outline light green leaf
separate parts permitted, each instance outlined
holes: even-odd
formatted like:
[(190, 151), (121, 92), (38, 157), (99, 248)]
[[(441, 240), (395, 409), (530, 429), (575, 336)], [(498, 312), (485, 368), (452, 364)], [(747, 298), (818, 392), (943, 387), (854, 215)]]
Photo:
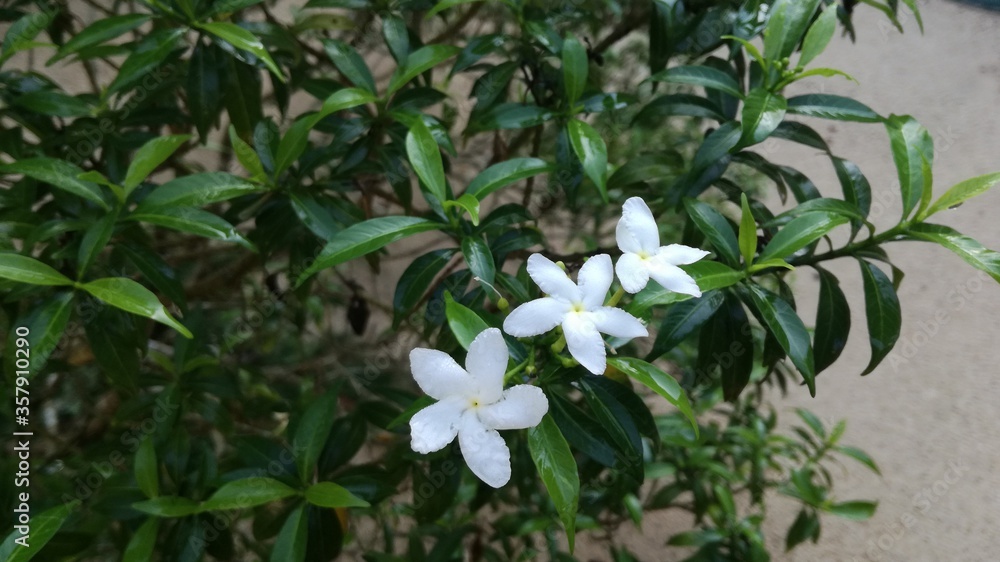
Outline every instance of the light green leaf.
[(488, 195), (514, 182), (543, 173), (551, 171), (553, 167), (542, 159), (529, 157), (520, 157), (504, 161), (491, 166), (477, 175), (468, 186), (465, 193), (472, 195), (481, 201)]
[(745, 146), (756, 144), (766, 139), (781, 123), (787, 108), (787, 101), (781, 96), (770, 92), (762, 88), (756, 88), (747, 95), (742, 112), (742, 129), (741, 144)]
[(276, 501), (298, 494), (299, 492), (278, 480), (267, 477), (252, 477), (225, 483), (207, 500), (200, 505), (200, 511), (214, 511), (240, 509), (258, 506)]
[(1000, 253), (986, 248), (976, 240), (964, 235), (949, 226), (927, 223), (920, 223), (910, 226), (907, 235), (911, 238), (933, 242), (952, 251), (972, 266), (987, 273), (996, 281), (1000, 282)]
[(351, 226), (339, 232), (324, 248), (317, 258), (298, 278), (295, 286), (300, 286), (303, 282), (318, 271), (332, 267), (377, 250), (393, 242), (418, 233), (441, 228), (441, 224), (417, 217), (391, 216), (371, 219)]
[(189, 339), (193, 337), (190, 331), (171, 316), (153, 293), (138, 283), (128, 278), (106, 278), (95, 280), (78, 286), (98, 299), (106, 303), (131, 313), (150, 318), (173, 328)]
[(270, 557), (270, 562), (304, 562), (305, 558), (308, 533), (308, 519), (305, 514), (305, 503), (295, 508), (288, 516), (279, 533)]
[(150, 517), (142, 524), (130, 540), (123, 554), (122, 562), (147, 562), (153, 559), (159, 527), (160, 519), (156, 517)]
[(231, 124), (229, 128), (229, 136), (236, 158), (247, 171), (251, 173), (251, 178), (256, 181), (262, 181), (266, 180), (267, 176), (259, 157), (254, 149), (237, 134), (235, 127)]
[(97, 184), (79, 179), (78, 176), (84, 173), (82, 169), (68, 162), (52, 158), (31, 158), (0, 165), (0, 173), (9, 174), (22, 174), (41, 182), (46, 183), (93, 202), (106, 211), (110, 209), (101, 189)]
[(200, 28), (242, 50), (248, 51), (261, 60), (279, 81), (285, 82), (285, 78), (280, 70), (273, 60), (263, 44), (253, 33), (235, 24), (226, 22), (197, 23)]
[(786, 258), (801, 249), (811, 244), (838, 226), (845, 223), (849, 220), (845, 215), (826, 212), (808, 212), (788, 222), (771, 240), (762, 250), (759, 259), (763, 261), (775, 258)]
[(465, 193), (457, 199), (452, 201), (446, 201), (442, 204), (444, 208), (457, 207), (462, 209), (469, 214), (470, 220), (474, 226), (479, 226), (479, 211), (480, 207), (479, 200), (469, 193)]
[(132, 507), (140, 512), (159, 517), (169, 518), (184, 517), (198, 513), (201, 511), (199, 504), (195, 501), (187, 498), (174, 496), (160, 496), (153, 499), (133, 503)]
[(576, 461), (568, 444), (550, 414), (546, 414), (540, 424), (528, 430), (528, 447), (537, 470), (547, 490), (566, 529), (570, 552), (574, 550), (575, 542), (576, 518), (580, 492), (580, 483)]
[(256, 251), (255, 247), (241, 235), (237, 231), (232, 225), (223, 219), (211, 213), (192, 207), (156, 206), (158, 207), (138, 209), (126, 219), (161, 226), (207, 238), (236, 243), (252, 251)]
[(482, 1), (484, 0), (439, 0), (426, 14), (424, 19), (429, 19), (440, 12), (462, 4), (468, 4)]
[[(717, 261), (702, 260), (692, 264), (679, 266), (684, 271), (690, 275), (696, 282), (703, 294), (714, 290), (733, 286), (744, 278), (745, 273), (731, 268)], [(626, 308), (630, 313), (636, 316), (643, 316), (651, 307), (684, 301), (693, 298), (689, 295), (669, 291), (652, 281), (646, 287), (635, 296)]]
[(933, 163), (934, 153), (933, 140), (928, 131), (910, 116), (890, 115), (886, 120), (885, 125), (890, 139), (893, 158), (897, 169), (903, 203), (903, 219), (907, 218), (920, 202), (926, 190), (931, 189), (930, 167)]
[(302, 154), (308, 146), (308, 137), (311, 130), (318, 120), (313, 116), (306, 116), (295, 121), (281, 138), (275, 160), (275, 176), (278, 176), (292, 165)]
[(770, 5), (768, 20), (764, 32), (764, 57), (770, 61), (776, 61), (792, 55), (806, 31), (821, 0), (778, 0)]
[(409, 54), (404, 64), (397, 68), (390, 79), (386, 94), (391, 95), (414, 78), (426, 71), (457, 55), (462, 50), (457, 47), (450, 45), (427, 45)]
[(856, 521), (863, 521), (869, 519), (873, 516), (877, 506), (877, 502), (863, 501), (849, 501), (830, 505), (826, 509), (827, 512), (844, 518)]
[(345, 88), (334, 93), (326, 99), (317, 115), (319, 119), (340, 111), (375, 101), (374, 95), (358, 88)]
[(803, 41), (802, 48), (798, 62), (798, 66), (805, 66), (823, 52), (833, 37), (836, 30), (838, 4), (832, 3), (824, 8), (820, 15), (810, 27)]
[(918, 221), (943, 210), (955, 207), (967, 200), (983, 193), (1000, 183), (1000, 173), (993, 173), (965, 180), (953, 186), (924, 212), (918, 215)]
[(882, 121), (882, 118), (869, 107), (851, 98), (829, 94), (806, 94), (787, 99), (787, 109), (789, 113), (845, 121), (865, 122), (865, 123)]
[(149, 141), (137, 150), (129, 167), (123, 185), (126, 196), (144, 180), (160, 165), (165, 161), (182, 145), (190, 139), (192, 135), (185, 134), (157, 137)]
[(423, 184), (438, 200), (444, 202), (447, 198), (447, 191), (443, 163), (439, 147), (430, 130), (422, 119), (414, 119), (411, 125), (405, 141), (407, 156), (414, 170)]
[(33, 258), (12, 253), (0, 253), (0, 277), (22, 283), (49, 286), (74, 285), (73, 281), (63, 275), (53, 268)]
[(586, 50), (577, 38), (571, 35), (563, 41), (562, 52), (562, 70), (567, 106), (572, 109), (581, 96), (586, 85), (589, 61)]
[(609, 202), (606, 185), (607, 177), (607, 148), (605, 142), (594, 128), (585, 122), (572, 118), (567, 124), (567, 133), (574, 152), (580, 160), (586, 175), (593, 181), (605, 203)]
[(263, 187), (250, 183), (243, 179), (224, 172), (206, 172), (179, 177), (152, 190), (135, 211), (140, 213), (160, 207), (199, 207), (224, 201), (244, 195), (263, 191)]
[(450, 328), (460, 345), (466, 350), (477, 335), (490, 327), (474, 311), (454, 300), (449, 292), (445, 291), (444, 296), (446, 308), (445, 313)]
[(77, 253), (77, 273), (79, 279), (87, 271), (98, 254), (104, 249), (112, 235), (118, 218), (117, 212), (112, 212), (92, 224), (85, 232)]
[(343, 487), (331, 482), (321, 482), (311, 486), (306, 490), (305, 495), (306, 500), (310, 503), (317, 506), (329, 508), (364, 507), (370, 507), (369, 503), (359, 498)]
[(742, 214), (738, 237), (740, 251), (746, 267), (750, 267), (753, 263), (753, 259), (756, 253), (757, 247), (757, 228), (755, 220), (749, 207), (748, 201), (745, 193), (741, 193), (741, 198)]
[(649, 388), (661, 396), (678, 409), (689, 421), (697, 437), (699, 433), (699, 429), (696, 418), (689, 399), (680, 384), (671, 376), (654, 365), (636, 358), (622, 357), (613, 357), (608, 359), (609, 364), (630, 377)]
[(42, 31), (47, 29), (58, 12), (57, 10), (32, 11), (21, 17), (6, 29), (0, 53), (0, 66), (17, 52), (30, 48), (35, 45), (34, 38)]
[(738, 98), (744, 97), (738, 83), (733, 77), (721, 70), (712, 67), (700, 66), (677, 66), (652, 75), (649, 80), (699, 86), (706, 88), (720, 91)]

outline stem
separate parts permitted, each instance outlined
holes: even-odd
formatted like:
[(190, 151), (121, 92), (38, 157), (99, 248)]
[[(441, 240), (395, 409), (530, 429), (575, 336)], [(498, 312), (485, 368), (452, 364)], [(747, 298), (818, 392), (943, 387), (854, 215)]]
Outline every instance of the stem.
[(517, 376), (528, 366), (529, 360), (525, 360), (506, 373), (504, 379), (504, 385), (510, 383)]
[(609, 300), (605, 304), (605, 306), (612, 307), (616, 306), (624, 295), (625, 291), (623, 287), (619, 287)]
[(565, 347), (566, 343), (566, 339), (564, 334), (561, 334), (558, 340), (551, 345), (551, 349), (555, 354), (559, 354)]
[(792, 260), (790, 263), (795, 266), (806, 265), (810, 265), (837, 258), (852, 255), (867, 248), (878, 245), (886, 241), (891, 240), (907, 232), (909, 226), (909, 222), (905, 221), (882, 233), (868, 238), (860, 242), (848, 244), (842, 248), (821, 254), (804, 257), (800, 259)]

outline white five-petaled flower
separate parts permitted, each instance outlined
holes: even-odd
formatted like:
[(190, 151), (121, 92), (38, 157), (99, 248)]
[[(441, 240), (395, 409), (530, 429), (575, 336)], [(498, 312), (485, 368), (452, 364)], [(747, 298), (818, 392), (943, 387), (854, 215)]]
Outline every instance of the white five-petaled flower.
[(606, 352), (601, 332), (616, 337), (631, 338), (649, 336), (646, 327), (637, 319), (623, 310), (603, 305), (614, 276), (614, 271), (610, 257), (606, 254), (594, 256), (583, 265), (578, 274), (578, 283), (573, 283), (561, 268), (541, 254), (533, 254), (528, 259), (527, 270), (531, 278), (548, 296), (525, 303), (514, 309), (504, 322), (504, 331), (516, 337), (537, 336), (561, 325), (570, 354), (591, 373), (602, 375), (606, 368)]
[(709, 254), (705, 251), (678, 244), (660, 246), (659, 233), (655, 220), (649, 208), (641, 197), (632, 197), (624, 202), (622, 217), (617, 225), (616, 234), (617, 243), (623, 254), (616, 264), (616, 271), (623, 288), (628, 292), (634, 294), (642, 290), (651, 278), (669, 291), (700, 297), (702, 293), (693, 278), (677, 266), (693, 263)]
[(442, 449), (458, 437), (461, 451), (469, 467), (475, 475), (492, 487), (499, 488), (508, 482), (511, 475), (510, 452), (497, 430), (530, 428), (538, 424), (548, 410), (548, 401), (540, 388), (530, 385), (517, 385), (505, 390), (503, 384), (509, 355), (500, 329), (490, 328), (480, 333), (470, 344), (464, 370), (447, 353), (418, 347), (410, 352), (411, 372), (424, 393), (439, 401), (414, 414), (410, 422), (413, 451), (425, 454)]

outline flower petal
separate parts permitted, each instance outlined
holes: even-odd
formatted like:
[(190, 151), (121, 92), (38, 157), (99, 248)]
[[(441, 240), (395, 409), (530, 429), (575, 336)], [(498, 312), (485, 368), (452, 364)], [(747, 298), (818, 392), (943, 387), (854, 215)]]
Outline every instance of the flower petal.
[(542, 390), (535, 386), (522, 384), (514, 386), (504, 391), (500, 400), (495, 403), (481, 407), (478, 411), (479, 418), (486, 427), (499, 430), (512, 429), (524, 429), (538, 425), (548, 410), (548, 402)]
[(639, 292), (647, 285), (649, 278), (649, 272), (646, 264), (636, 253), (624, 253), (619, 259), (616, 265), (616, 273), (624, 289), (629, 293), (634, 294)]
[(442, 351), (423, 348), (414, 348), (409, 354), (411, 370), (414, 378), (423, 392), (435, 399), (440, 400), (450, 396), (465, 396), (472, 386), (472, 379), (458, 364), (452, 357)]
[(606, 355), (604, 341), (597, 329), (589, 318), (589, 314), (583, 313), (569, 315), (562, 324), (570, 354), (583, 366), (593, 374), (603, 374), (606, 368)]
[(650, 266), (650, 277), (666, 289), (678, 293), (687, 294), (696, 297), (700, 297), (702, 293), (693, 278), (678, 267), (664, 262), (658, 259), (649, 260)]
[(458, 437), (461, 450), (467, 464), (474, 474), (487, 484), (495, 488), (501, 487), (509, 481), (511, 476), (510, 453), (506, 443), (496, 430), (487, 428), (473, 412), (468, 412), (462, 418), (459, 428)]
[(467, 404), (463, 399), (456, 397), (450, 397), (426, 407), (414, 414), (410, 421), (411, 435), (411, 448), (418, 453), (425, 454), (439, 450), (451, 443), (458, 432), (461, 419)]
[(616, 225), (616, 241), (619, 248), (623, 253), (637, 253), (642, 251), (642, 247), (632, 234), (630, 230), (627, 227), (626, 222), (623, 217)]
[(681, 265), (694, 263), (707, 256), (709, 252), (699, 249), (679, 244), (671, 244), (666, 246), (661, 247), (656, 255), (656, 259), (671, 265)]
[(613, 281), (614, 275), (614, 270), (610, 256), (606, 254), (601, 254), (589, 258), (581, 268), (578, 274), (578, 285), (582, 295), (582, 299), (585, 309), (590, 310), (602, 306)]
[(645, 201), (639, 197), (632, 197), (624, 202), (621, 222), (625, 223), (625, 228), (630, 232), (642, 251), (652, 254), (656, 252), (660, 245), (658, 228), (655, 219)]
[(639, 320), (624, 310), (612, 307), (601, 307), (600, 309), (590, 312), (589, 317), (599, 332), (615, 337), (624, 338), (648, 337), (648, 330)]
[(501, 332), (496, 328), (489, 328), (476, 336), (470, 345), (466, 360), (466, 369), (472, 377), (478, 399), (489, 404), (499, 400), (503, 391), (503, 382), (509, 359), (508, 349)]
[(550, 331), (562, 322), (563, 318), (569, 310), (570, 306), (568, 302), (549, 297), (544, 297), (523, 304), (514, 309), (505, 320), (503, 327), (504, 331), (513, 336), (518, 337), (534, 336)]
[(528, 274), (544, 293), (558, 298), (572, 302), (580, 299), (580, 293), (579, 289), (559, 266), (544, 256), (536, 253), (528, 257), (527, 268)]

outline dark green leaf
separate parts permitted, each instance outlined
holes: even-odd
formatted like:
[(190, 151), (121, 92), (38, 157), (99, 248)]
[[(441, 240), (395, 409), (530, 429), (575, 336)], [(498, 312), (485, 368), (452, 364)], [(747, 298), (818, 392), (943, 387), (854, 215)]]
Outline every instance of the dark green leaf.
[(98, 19), (68, 40), (46, 64), (49, 65), (86, 48), (103, 43), (122, 36), (126, 33), (146, 23), (151, 17), (146, 14), (128, 14), (101, 18)]
[(675, 347), (704, 324), (715, 312), (723, 302), (723, 294), (718, 291), (713, 291), (703, 294), (700, 298), (681, 301), (671, 305), (661, 324), (651, 351), (645, 358), (650, 361), (657, 359)]
[(122, 185), (127, 195), (161, 164), (165, 161), (182, 145), (190, 139), (190, 134), (156, 137), (145, 144), (137, 150), (129, 167)]
[(270, 562), (304, 562), (308, 537), (308, 520), (304, 517), (305, 503), (294, 508), (288, 516), (279, 533), (270, 557)]
[(815, 370), (813, 353), (807, 329), (790, 304), (779, 296), (756, 285), (751, 283), (749, 293), (754, 306), (760, 315), (760, 319), (788, 355), (792, 362), (802, 375), (809, 389), (811, 395), (815, 397)]
[(893, 158), (897, 169), (903, 203), (903, 219), (907, 219), (924, 196), (926, 191), (932, 189), (930, 172), (928, 168), (933, 164), (934, 152), (933, 141), (927, 130), (911, 117), (905, 116), (890, 115), (885, 124), (891, 143)]
[(62, 117), (78, 117), (90, 115), (92, 106), (79, 97), (71, 96), (58, 91), (36, 91), (24, 94), (17, 98), (14, 103), (18, 106), (43, 115)]
[(447, 191), (443, 163), (438, 144), (422, 119), (414, 119), (405, 140), (406, 151), (411, 165), (423, 184), (439, 201), (447, 200)]
[[(719, 262), (706, 260), (702, 260), (692, 264), (678, 266), (695, 280), (704, 297), (704, 293), (734, 285), (744, 278), (744, 272), (735, 270)], [(626, 308), (632, 315), (643, 316), (653, 306), (675, 303), (691, 299), (690, 295), (670, 291), (658, 285), (654, 281), (650, 281), (646, 288), (636, 295)]]
[(867, 106), (851, 98), (829, 94), (806, 94), (787, 99), (787, 111), (791, 113), (843, 121), (868, 122), (876, 122), (881, 121), (881, 117)]
[(620, 357), (613, 357), (607, 360), (610, 365), (657, 393), (678, 409), (690, 422), (697, 437), (698, 431), (698, 425), (688, 397), (681, 386), (673, 377), (651, 364), (636, 358)]
[(688, 214), (691, 219), (708, 240), (717, 254), (729, 265), (738, 266), (740, 262), (740, 251), (737, 236), (728, 220), (708, 204), (692, 199), (685, 199), (684, 204)]
[(266, 504), (298, 494), (299, 492), (280, 481), (267, 477), (251, 477), (225, 483), (200, 505), (199, 511), (215, 511), (241, 509)]
[(376, 87), (371, 73), (366, 63), (354, 48), (346, 43), (333, 39), (327, 39), (323, 41), (326, 52), (341, 73), (356, 86), (363, 88), (372, 94), (376, 93)]
[(66, 520), (80, 505), (80, 500), (71, 500), (36, 514), (32, 514), (30, 523), (30, 539), (27, 547), (13, 541), (23, 536), (17, 528), (11, 532), (0, 546), (0, 560), (7, 562), (27, 562), (35, 557), (50, 541), (60, 529)]
[(133, 508), (141, 512), (158, 517), (170, 518), (183, 517), (195, 514), (201, 511), (199, 504), (193, 500), (187, 498), (174, 496), (160, 496), (153, 499), (142, 501), (132, 504)]
[(528, 105), (517, 103), (504, 103), (492, 107), (482, 113), (474, 114), (470, 120), (468, 132), (475, 132), (502, 129), (523, 129), (540, 125), (553, 118), (553, 113), (549, 110), (533, 105)]
[(158, 206), (154, 208), (140, 209), (127, 217), (127, 219), (161, 226), (207, 238), (236, 243), (253, 250), (252, 245), (236, 231), (232, 225), (223, 219), (213, 214), (197, 208), (189, 207)]
[(738, 239), (738, 245), (746, 267), (748, 267), (752, 264), (757, 248), (757, 228), (755, 220), (749, 206), (745, 193), (741, 193), (741, 202), (742, 211)]
[(571, 35), (563, 41), (562, 50), (562, 61), (563, 81), (566, 95), (567, 107), (572, 108), (580, 98), (586, 85), (589, 63), (587, 53), (581, 42)]
[(292, 444), (300, 479), (304, 482), (311, 481), (318, 460), (329, 435), (336, 413), (339, 394), (336, 390), (331, 390), (311, 403), (299, 421), (294, 435), (294, 439)]
[(782, 96), (770, 92), (763, 88), (756, 88), (747, 95), (742, 112), (742, 130), (741, 145), (746, 146), (759, 143), (766, 139), (778, 126), (783, 120), (787, 107), (787, 102)]
[(156, 498), (159, 494), (159, 466), (154, 443), (152, 437), (146, 436), (135, 453), (134, 468), (135, 478), (140, 489), (148, 498)]
[(279, 81), (284, 82), (285, 78), (273, 60), (262, 42), (251, 32), (235, 24), (227, 22), (198, 23), (200, 28), (221, 39), (235, 47), (249, 52), (262, 61)]
[(127, 545), (123, 554), (122, 562), (146, 562), (153, 559), (159, 527), (160, 519), (153, 517), (149, 517), (136, 531)]
[(448, 248), (431, 251), (415, 259), (403, 272), (396, 287), (393, 301), (394, 315), (394, 325), (398, 326), (401, 321), (422, 298), (426, 292), (433, 289), (432, 282), (450, 261), (455, 252), (455, 249)]
[(427, 45), (409, 54), (404, 63), (400, 65), (391, 77), (386, 93), (388, 95), (392, 94), (415, 77), (456, 55), (460, 52), (460, 48), (450, 45)]
[(872, 372), (893, 348), (900, 334), (901, 322), (901, 313), (900, 304), (892, 283), (884, 273), (874, 265), (860, 258), (859, 263), (861, 267), (865, 296), (867, 321), (871, 351), (871, 359), (862, 376)]
[(540, 159), (529, 157), (522, 157), (511, 159), (495, 164), (478, 174), (469, 184), (465, 193), (474, 196), (481, 201), (488, 195), (514, 182), (543, 173), (551, 171), (553, 166)]
[(122, 64), (118, 73), (105, 92), (106, 97), (137, 85), (155, 69), (165, 62), (168, 57), (178, 46), (178, 40), (187, 31), (183, 27), (162, 31), (149, 35), (143, 46), (143, 50), (134, 50)]
[(836, 361), (845, 347), (849, 334), (851, 322), (849, 305), (836, 277), (824, 269), (817, 267), (820, 278), (819, 296), (813, 347), (814, 351), (816, 371), (818, 373), (824, 370)]
[(580, 492), (580, 484), (576, 461), (564, 437), (550, 415), (546, 414), (540, 424), (528, 430), (528, 445), (533, 461), (566, 530), (570, 551), (573, 551), (575, 543), (575, 524)]
[(310, 503), (317, 506), (329, 508), (364, 507), (369, 507), (370, 504), (354, 495), (343, 487), (331, 482), (321, 482), (311, 486), (306, 490), (305, 495), (306, 500)]
[(655, 74), (649, 80), (699, 86), (720, 91), (738, 98), (744, 97), (738, 83), (734, 78), (725, 72), (709, 66), (677, 66)]
[(776, 258), (786, 258), (822, 237), (835, 227), (848, 222), (848, 218), (843, 215), (817, 211), (804, 214), (788, 222), (767, 244), (761, 251), (759, 259), (763, 261)]
[(488, 245), (482, 238), (476, 237), (467, 237), (462, 239), (462, 251), (466, 262), (475, 277), (488, 286), (493, 284), (496, 270), (492, 254)]
[(185, 91), (188, 111), (203, 143), (215, 123), (223, 105), (224, 89), (223, 79), (224, 65), (222, 52), (217, 46), (203, 43), (199, 41), (194, 48), (189, 63)]
[(78, 179), (78, 176), (84, 173), (82, 169), (66, 161), (50, 158), (31, 158), (0, 165), (0, 173), (9, 174), (22, 174), (41, 182), (46, 183), (93, 202), (105, 210), (110, 210), (109, 206), (100, 187), (95, 183)]

